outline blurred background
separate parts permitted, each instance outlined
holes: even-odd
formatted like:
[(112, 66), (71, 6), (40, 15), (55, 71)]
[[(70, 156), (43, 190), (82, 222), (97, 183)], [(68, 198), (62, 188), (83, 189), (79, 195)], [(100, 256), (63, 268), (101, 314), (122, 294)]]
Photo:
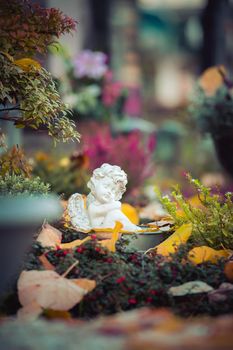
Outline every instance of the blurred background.
[[(54, 150), (52, 142), (43, 132), (36, 138), (31, 130), (20, 131), (8, 128), (8, 145), (17, 143), (22, 145), (32, 160), (35, 173), (53, 185), (56, 191), (66, 197), (76, 190), (86, 192), (85, 184), (91, 171), (105, 161), (121, 165), (128, 174), (129, 180), (129, 193), (133, 201), (143, 201), (155, 182), (165, 192), (175, 183), (179, 183), (189, 195), (185, 183), (184, 174), (189, 171), (193, 177), (198, 177), (207, 185), (219, 185), (223, 190), (232, 188), (232, 181), (229, 175), (224, 171), (217, 158), (212, 138), (208, 134), (202, 135), (188, 111), (198, 77), (207, 67), (222, 64), (231, 72), (233, 57), (233, 1), (227, 0), (54, 0), (36, 1), (44, 6), (57, 8), (78, 21), (77, 31), (72, 35), (63, 36), (59, 45), (54, 45), (44, 64), (55, 78), (63, 99), (70, 107), (73, 112), (73, 117), (82, 136), (80, 144), (58, 145)], [(147, 183), (147, 190), (141, 191)]]

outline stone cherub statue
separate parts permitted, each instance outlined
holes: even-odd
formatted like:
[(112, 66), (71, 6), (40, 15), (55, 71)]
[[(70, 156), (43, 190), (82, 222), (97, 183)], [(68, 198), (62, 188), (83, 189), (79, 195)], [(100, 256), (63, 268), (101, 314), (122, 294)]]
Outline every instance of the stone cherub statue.
[(127, 175), (119, 166), (115, 166), (105, 163), (99, 168), (95, 169), (91, 178), (87, 185), (91, 191), (88, 195), (86, 199), (80, 194), (78, 193), (73, 194), (68, 201), (68, 205), (67, 208), (72, 224), (77, 230), (86, 232), (95, 228), (114, 228), (116, 221), (122, 222), (123, 230), (131, 232), (136, 232), (139, 228), (130, 221), (121, 210), (121, 204), (120, 200), (126, 189), (127, 179)]

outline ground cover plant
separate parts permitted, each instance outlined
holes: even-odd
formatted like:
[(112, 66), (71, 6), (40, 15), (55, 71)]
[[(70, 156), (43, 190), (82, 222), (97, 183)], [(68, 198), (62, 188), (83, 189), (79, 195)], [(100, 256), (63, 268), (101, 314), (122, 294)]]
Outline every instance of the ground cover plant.
[[(157, 254), (147, 255), (141, 252), (126, 252), (125, 247), (128, 239), (123, 238), (118, 242), (116, 252), (113, 254), (98, 244), (95, 234), (91, 240), (73, 249), (62, 249), (58, 245), (56, 249), (43, 248), (38, 241), (34, 243), (25, 261), (24, 270), (41, 270), (45, 269), (40, 257), (44, 256), (48, 262), (54, 266), (57, 273), (61, 276), (72, 264), (77, 263), (66, 277), (70, 279), (85, 278), (96, 281), (96, 288), (85, 296), (83, 300), (68, 312), (68, 317), (89, 319), (102, 314), (112, 314), (116, 312), (147, 306), (154, 307), (168, 307), (181, 316), (195, 316), (201, 314), (217, 315), (231, 312), (233, 305), (233, 290), (224, 291), (223, 298), (213, 298), (210, 293), (188, 294), (181, 296), (174, 296), (169, 293), (169, 288), (191, 281), (203, 281), (216, 290), (223, 282), (228, 284), (230, 276), (226, 272), (225, 266), (230, 263), (223, 258), (216, 263), (206, 262), (195, 266), (187, 257), (188, 251), (194, 244), (189, 243), (179, 248), (176, 253), (167, 258)], [(2, 312), (16, 312), (19, 307), (16, 290), (14, 296), (9, 297), (2, 307)], [(63, 242), (68, 242), (77, 238), (82, 239), (85, 235), (69, 230), (63, 230)], [(44, 310), (44, 315), (50, 314), (50, 310)]]

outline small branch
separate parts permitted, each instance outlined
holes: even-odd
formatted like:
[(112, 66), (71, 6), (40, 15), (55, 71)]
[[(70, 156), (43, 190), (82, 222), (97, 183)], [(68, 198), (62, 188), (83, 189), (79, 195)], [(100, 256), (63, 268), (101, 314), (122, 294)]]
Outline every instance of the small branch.
[(62, 275), (62, 277), (66, 277), (69, 273), (79, 262), (79, 260), (76, 260)]
[(0, 116), (1, 121), (2, 120), (15, 122), (18, 121), (18, 118), (7, 116)]
[(23, 109), (19, 107), (9, 107), (11, 108), (6, 108), (0, 109), (0, 112), (10, 111), (14, 111), (15, 110), (29, 112), (34, 111), (32, 110), (34, 109), (30, 110)]
[(20, 108), (18, 107), (10, 107), (8, 108), (4, 108), (0, 109), (0, 112), (9, 111), (16, 110), (20, 110)]

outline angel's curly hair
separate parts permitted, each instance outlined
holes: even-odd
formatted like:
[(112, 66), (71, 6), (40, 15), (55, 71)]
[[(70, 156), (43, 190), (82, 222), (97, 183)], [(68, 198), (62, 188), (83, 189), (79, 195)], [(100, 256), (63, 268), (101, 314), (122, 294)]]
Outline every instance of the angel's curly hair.
[(116, 198), (116, 200), (120, 200), (122, 196), (126, 189), (127, 179), (127, 175), (119, 166), (107, 164), (108, 163), (104, 163), (101, 167), (94, 170), (91, 178), (87, 184), (87, 187), (93, 192), (95, 191), (95, 187), (97, 182), (102, 179), (106, 177), (111, 179), (116, 186), (115, 192)]

